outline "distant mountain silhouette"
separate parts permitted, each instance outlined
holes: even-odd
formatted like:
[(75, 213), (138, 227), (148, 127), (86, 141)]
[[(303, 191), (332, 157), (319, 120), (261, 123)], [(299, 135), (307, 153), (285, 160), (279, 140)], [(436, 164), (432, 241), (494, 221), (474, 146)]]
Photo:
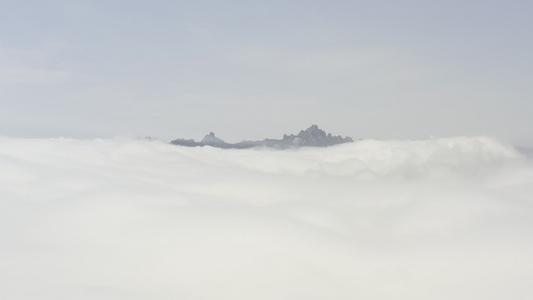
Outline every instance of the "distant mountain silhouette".
[(212, 131), (201, 140), (203, 141), (197, 142), (192, 139), (178, 139), (171, 141), (171, 144), (190, 147), (203, 146), (209, 146), (227, 149), (243, 149), (255, 147), (269, 147), (281, 149), (300, 147), (325, 147), (354, 141), (351, 137), (334, 136), (330, 133), (326, 134), (323, 130), (319, 129), (317, 125), (313, 125), (306, 130), (302, 130), (296, 135), (293, 134), (289, 135), (284, 134), (282, 140), (270, 139), (265, 139), (261, 141), (243, 141), (236, 143), (228, 143), (217, 137)]

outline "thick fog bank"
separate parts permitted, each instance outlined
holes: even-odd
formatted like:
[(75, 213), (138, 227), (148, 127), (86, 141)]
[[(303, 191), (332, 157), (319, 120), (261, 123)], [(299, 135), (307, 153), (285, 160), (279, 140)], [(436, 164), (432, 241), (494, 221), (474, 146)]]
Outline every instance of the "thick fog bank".
[(0, 296), (4, 299), (229, 299), (351, 299), (533, 299), (533, 168), (531, 160), (510, 146), (486, 137), (458, 138), (418, 141), (362, 141), (326, 148), (306, 148), (283, 151), (267, 149), (227, 150), (208, 147), (185, 148), (154, 141), (116, 139), (87, 141), (63, 139), (36, 140), (0, 138)]

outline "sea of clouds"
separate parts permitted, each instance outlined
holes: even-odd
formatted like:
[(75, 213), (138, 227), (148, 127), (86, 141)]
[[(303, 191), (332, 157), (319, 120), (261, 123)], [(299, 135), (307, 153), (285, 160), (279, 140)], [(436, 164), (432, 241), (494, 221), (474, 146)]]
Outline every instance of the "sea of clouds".
[(388, 141), (366, 140), (325, 148), (305, 148), (282, 151), (270, 149), (227, 150), (209, 147), (189, 148), (170, 145), (162, 142), (123, 138), (100, 140), (46, 139), (21, 139), (0, 137), (0, 295), (2, 299), (174, 299), (253, 300), (291, 299), (533, 299), (533, 165), (531, 160), (511, 146), (488, 137), (463, 137), (414, 141)]

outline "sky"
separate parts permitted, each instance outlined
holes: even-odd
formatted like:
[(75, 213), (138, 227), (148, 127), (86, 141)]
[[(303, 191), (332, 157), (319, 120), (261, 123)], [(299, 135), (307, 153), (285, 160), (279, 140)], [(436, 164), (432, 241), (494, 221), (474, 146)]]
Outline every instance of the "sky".
[(295, 133), (314, 124), (327, 131), (356, 139), (422, 139), (437, 137), (488, 135), (519, 145), (532, 146), (533, 78), (533, 26), (531, 1), (267, 1), (143, 1), (55, 0), (23, 1), (3, 0), (0, 4), (0, 135), (31, 138), (49, 137), (104, 138), (120, 135), (149, 136), (166, 141), (178, 138), (200, 139), (211, 130), (228, 142), (280, 137), (285, 133)]
[(162, 141), (119, 137), (110, 139), (26, 138), (0, 137), (0, 295), (2, 299), (88, 300), (96, 299), (271, 300), (434, 299), (438, 300), (505, 299), (528, 300), (533, 298), (532, 218), (533, 162), (508, 144), (486, 137), (464, 137), (418, 140), (366, 140), (324, 148), (274, 149), (223, 149), (208, 147), (178, 147)]

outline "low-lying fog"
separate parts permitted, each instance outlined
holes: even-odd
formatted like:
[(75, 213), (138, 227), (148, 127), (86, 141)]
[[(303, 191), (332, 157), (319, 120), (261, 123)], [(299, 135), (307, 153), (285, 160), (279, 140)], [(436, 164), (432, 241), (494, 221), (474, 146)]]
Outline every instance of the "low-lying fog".
[(129, 299), (211, 299), (215, 300), (334, 299), (533, 299), (533, 167), (531, 161), (507, 144), (485, 137), (464, 137), (418, 141), (383, 141), (367, 140), (326, 148), (306, 148), (283, 151), (268, 149), (226, 150), (208, 147), (186, 148), (153, 141), (126, 139), (93, 140), (49, 139), (19, 139), (2, 137), (0, 142), (0, 294), (3, 299)]

